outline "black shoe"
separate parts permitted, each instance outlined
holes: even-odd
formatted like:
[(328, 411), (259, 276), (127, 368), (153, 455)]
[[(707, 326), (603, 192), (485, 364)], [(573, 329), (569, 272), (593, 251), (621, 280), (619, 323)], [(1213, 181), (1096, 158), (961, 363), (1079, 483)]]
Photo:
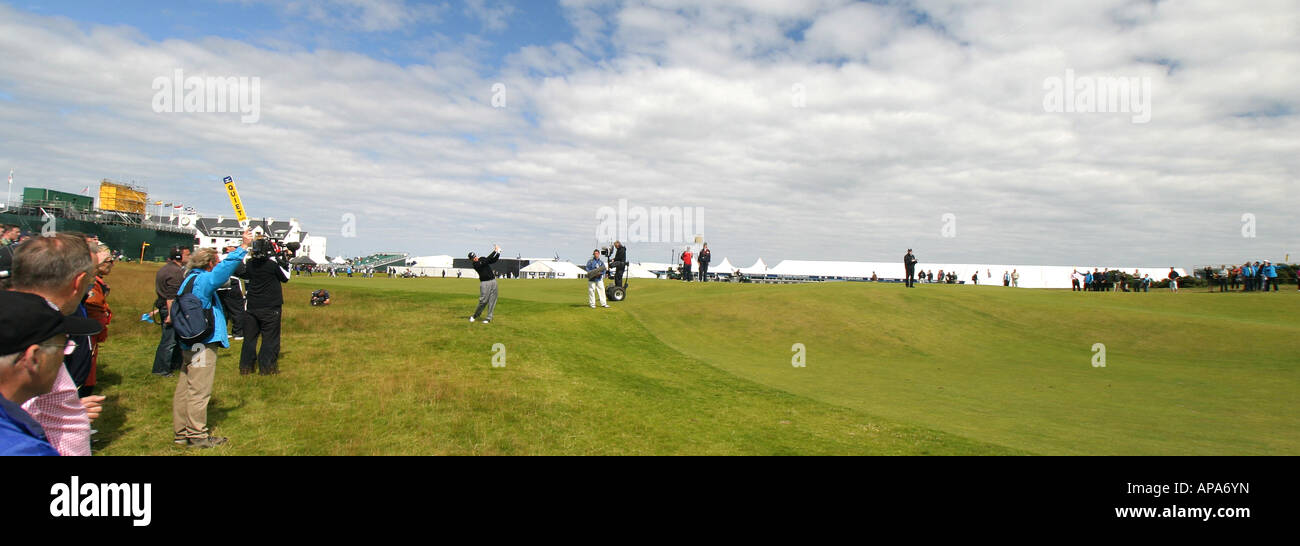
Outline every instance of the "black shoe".
[(228, 439), (224, 437), (210, 437), (195, 439), (190, 439), (188, 445), (194, 448), (205, 449), (215, 447), (226, 443)]
[(280, 373), (278, 369), (271, 369), (273, 370), (259, 372), (259, 375), (267, 376), (268, 375), (277, 375)]
[(240, 375), (250, 375), (253, 373), (253, 369), (248, 369), (240, 368)]
[(158, 377), (166, 378), (173, 377), (174, 374), (170, 371), (169, 371), (165, 373), (152, 373), (152, 375), (154, 375)]

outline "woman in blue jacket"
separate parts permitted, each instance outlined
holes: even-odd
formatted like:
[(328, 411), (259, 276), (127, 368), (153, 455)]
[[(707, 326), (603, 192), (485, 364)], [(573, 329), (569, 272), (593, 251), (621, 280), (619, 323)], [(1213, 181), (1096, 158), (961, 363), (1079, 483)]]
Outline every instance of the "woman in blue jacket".
[(241, 247), (227, 254), (221, 261), (215, 249), (200, 249), (192, 254), (186, 276), (178, 292), (182, 292), (192, 283), (192, 292), (202, 303), (204, 309), (212, 309), (214, 317), (211, 335), (204, 341), (190, 345), (180, 342), (183, 352), (183, 362), (173, 400), (173, 420), (174, 442), (179, 445), (201, 448), (208, 448), (225, 443), (227, 438), (211, 436), (207, 426), (207, 410), (215, 375), (217, 357), (216, 348), (229, 348), (225, 314), (216, 293), (217, 288), (225, 284), (243, 260), (253, 239), (252, 231), (244, 231)]

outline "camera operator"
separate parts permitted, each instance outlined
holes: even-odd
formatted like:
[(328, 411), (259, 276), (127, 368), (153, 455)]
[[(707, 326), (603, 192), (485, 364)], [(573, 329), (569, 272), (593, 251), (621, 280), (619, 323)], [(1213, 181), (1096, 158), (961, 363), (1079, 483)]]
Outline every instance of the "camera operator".
[[(246, 306), (243, 331), (245, 338), (239, 364), (241, 376), (253, 373), (253, 363), (257, 360), (259, 375), (277, 375), (280, 343), (281, 309), (283, 304), (282, 285), (290, 280), (287, 259), (270, 239), (259, 239), (253, 242), (251, 256), (245, 265), (244, 278), (247, 283)], [(257, 347), (259, 335), (263, 337), (260, 352)]]
[(615, 286), (623, 286), (623, 278), (625, 273), (627, 262), (626, 247), (619, 241), (615, 241), (614, 246), (616, 250), (613, 257), (613, 261), (612, 265), (616, 266), (615, 273)]

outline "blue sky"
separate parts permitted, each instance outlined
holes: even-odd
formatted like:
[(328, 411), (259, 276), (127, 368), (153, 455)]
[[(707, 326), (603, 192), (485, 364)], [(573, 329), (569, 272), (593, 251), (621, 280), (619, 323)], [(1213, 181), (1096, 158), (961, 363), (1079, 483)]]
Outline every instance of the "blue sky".
[[(241, 1), (0, 3), (0, 168), (16, 169), (15, 182), (77, 192), (105, 177), (146, 184), (153, 196), (221, 215), (229, 206), (209, 185), (233, 174), (253, 213), (297, 217), (315, 234), (330, 236), (330, 254), (357, 255), (381, 250), (460, 255), (496, 239), (512, 254), (582, 258), (599, 242), (597, 212), (626, 198), (633, 206), (701, 208), (714, 254), (745, 266), (757, 259), (893, 260), (909, 246), (935, 262), (1064, 265), (1169, 265), (1300, 256), (1293, 211), (1300, 202), (1300, 37), (1293, 30), (1300, 8), (1293, 0), (1258, 0), (1249, 11), (1213, 0), (1094, 0), (970, 2), (958, 0), (711, 0), (575, 0), (513, 2), (502, 0), (249, 0)], [(259, 79), (259, 119), (248, 124), (237, 113), (158, 111), (153, 84), (178, 70), (190, 75)], [(1149, 121), (1126, 111), (1054, 111), (1045, 104), (1045, 85), (1069, 72), (1082, 82), (1141, 81)], [(661, 259), (681, 243), (628, 245), (638, 255)], [(1257, 237), (1242, 237), (1242, 216), (1257, 218)], [(356, 237), (341, 237), (343, 217), (356, 217)], [(945, 237), (941, 218), (956, 217), (956, 237)]]
[(414, 6), (422, 6), (437, 11), (428, 18), (414, 19), (400, 28), (369, 30), (348, 20), (341, 14), (357, 14), (355, 9), (340, 8), (340, 17), (321, 20), (305, 17), (303, 12), (275, 1), (188, 1), (179, 3), (133, 0), (110, 2), (83, 0), (67, 0), (50, 3), (17, 5), (35, 13), (63, 16), (87, 25), (129, 26), (155, 42), (173, 39), (194, 40), (212, 36), (284, 47), (288, 44), (310, 51), (318, 48), (343, 49), (403, 65), (425, 61), (410, 46), (411, 41), (419, 37), (444, 36), (451, 42), (463, 42), (469, 39), (483, 42), (480, 60), (488, 67), (498, 66), (507, 55), (527, 46), (570, 41), (573, 29), (554, 0), (533, 0), (515, 3), (487, 2), (486, 7), (508, 6), (510, 11), (500, 17), (506, 28), (492, 28), (463, 2), (410, 2)]

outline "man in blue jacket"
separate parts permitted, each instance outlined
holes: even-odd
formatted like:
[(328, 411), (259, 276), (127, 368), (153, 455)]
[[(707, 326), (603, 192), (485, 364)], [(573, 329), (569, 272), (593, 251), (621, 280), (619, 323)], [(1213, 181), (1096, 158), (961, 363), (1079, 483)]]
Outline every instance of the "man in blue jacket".
[(1276, 267), (1270, 261), (1266, 260), (1262, 268), (1261, 276), (1263, 277), (1264, 283), (1262, 286), (1263, 291), (1267, 292), (1271, 284), (1274, 292), (1278, 291), (1277, 276)]
[(173, 422), (174, 440), (176, 444), (199, 448), (209, 448), (226, 443), (227, 438), (211, 436), (207, 426), (207, 407), (210, 399), (217, 359), (216, 348), (229, 348), (225, 314), (216, 293), (218, 287), (224, 285), (242, 262), (253, 239), (252, 231), (244, 231), (241, 247), (227, 254), (220, 262), (216, 249), (199, 249), (191, 256), (188, 271), (177, 294), (183, 293), (189, 284), (193, 285), (192, 293), (201, 301), (204, 309), (213, 309), (212, 333), (205, 341), (189, 345), (179, 341), (184, 352), (181, 370), (173, 401)]

